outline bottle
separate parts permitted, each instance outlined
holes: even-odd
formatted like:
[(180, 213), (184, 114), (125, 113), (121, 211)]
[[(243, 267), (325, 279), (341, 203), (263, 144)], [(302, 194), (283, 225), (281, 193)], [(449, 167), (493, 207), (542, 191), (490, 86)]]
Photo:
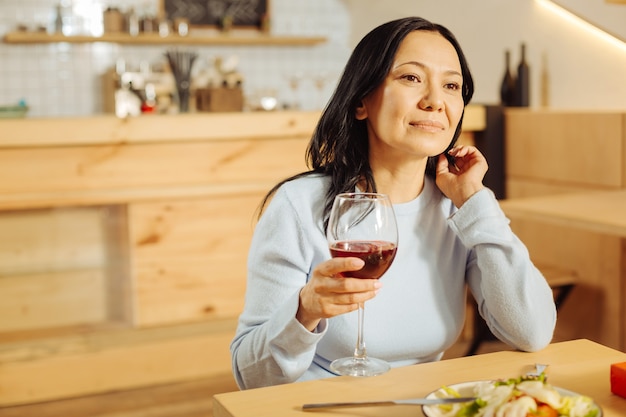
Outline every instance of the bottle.
[(220, 24), (220, 30), (225, 33), (230, 31), (232, 29), (233, 23), (233, 16), (229, 14), (225, 14), (222, 18)]
[(54, 29), (54, 33), (63, 33), (63, 9), (61, 4), (60, 3), (56, 6), (55, 10)]
[(140, 31), (139, 17), (132, 6), (128, 12), (126, 16), (126, 28), (129, 35), (134, 36), (138, 36)]
[(511, 106), (515, 105), (515, 98), (516, 82), (514, 77), (510, 69), (510, 51), (506, 49), (505, 54), (505, 72), (501, 84), (500, 92), (501, 104), (504, 106)]
[(264, 12), (261, 16), (260, 21), (260, 29), (262, 33), (269, 33), (271, 29), (270, 28), (270, 21), (269, 14)]
[(517, 75), (515, 95), (516, 97), (516, 105), (520, 107), (528, 107), (530, 103), (530, 69), (526, 59), (526, 46), (523, 42), (521, 45), (521, 55), (517, 70)]

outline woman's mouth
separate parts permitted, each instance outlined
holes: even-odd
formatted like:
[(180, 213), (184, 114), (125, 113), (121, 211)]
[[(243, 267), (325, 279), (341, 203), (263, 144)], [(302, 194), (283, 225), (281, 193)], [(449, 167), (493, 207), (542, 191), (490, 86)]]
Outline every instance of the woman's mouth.
[(442, 123), (435, 121), (427, 120), (423, 120), (421, 121), (411, 122), (410, 125), (417, 128), (430, 132), (439, 132), (444, 130), (444, 127)]

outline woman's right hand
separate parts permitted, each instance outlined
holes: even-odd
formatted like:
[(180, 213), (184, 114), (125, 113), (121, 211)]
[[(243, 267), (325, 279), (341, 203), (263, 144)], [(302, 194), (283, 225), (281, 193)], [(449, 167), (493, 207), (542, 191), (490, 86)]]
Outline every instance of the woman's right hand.
[(307, 330), (314, 331), (322, 318), (329, 318), (352, 311), (356, 310), (359, 304), (371, 299), (376, 295), (382, 284), (379, 280), (375, 279), (343, 278), (340, 273), (359, 270), (364, 267), (364, 261), (358, 258), (348, 257), (346, 258), (333, 258), (318, 265), (313, 271), (310, 279), (300, 292), (298, 310), (295, 317)]

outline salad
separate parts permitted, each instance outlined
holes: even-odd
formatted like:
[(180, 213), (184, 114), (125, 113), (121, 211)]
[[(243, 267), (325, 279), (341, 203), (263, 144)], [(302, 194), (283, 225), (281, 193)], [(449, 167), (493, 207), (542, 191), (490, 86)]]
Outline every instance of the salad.
[(601, 417), (601, 411), (591, 398), (580, 395), (563, 395), (556, 389), (546, 382), (545, 374), (537, 376), (524, 376), (507, 380), (481, 381), (472, 384), (471, 388), (461, 392), (453, 387), (444, 386), (429, 397), (440, 398), (468, 396), (476, 397), (474, 402), (436, 405), (424, 407), (425, 413), (430, 417)]

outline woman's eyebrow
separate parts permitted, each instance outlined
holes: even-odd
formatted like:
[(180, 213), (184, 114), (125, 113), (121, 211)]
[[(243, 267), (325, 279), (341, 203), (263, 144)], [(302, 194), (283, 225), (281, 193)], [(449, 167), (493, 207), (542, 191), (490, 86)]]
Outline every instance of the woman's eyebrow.
[[(411, 65), (416, 66), (422, 68), (427, 68), (427, 66), (422, 63), (418, 61), (406, 61), (408, 62), (404, 62), (400, 63), (393, 67), (393, 69), (396, 69), (406, 65)], [(459, 71), (450, 69), (443, 72), (447, 75), (457, 75), (461, 77), (462, 77), (462, 75)]]

